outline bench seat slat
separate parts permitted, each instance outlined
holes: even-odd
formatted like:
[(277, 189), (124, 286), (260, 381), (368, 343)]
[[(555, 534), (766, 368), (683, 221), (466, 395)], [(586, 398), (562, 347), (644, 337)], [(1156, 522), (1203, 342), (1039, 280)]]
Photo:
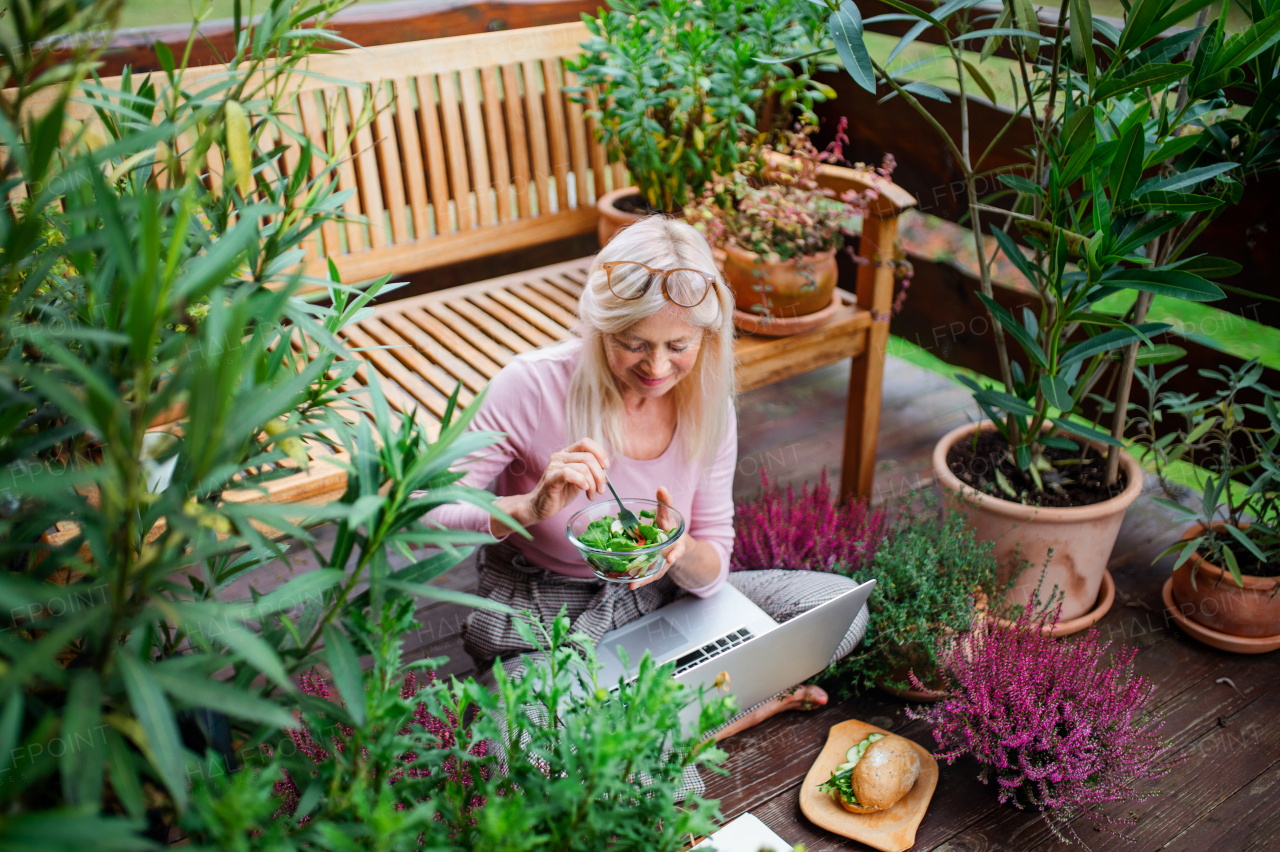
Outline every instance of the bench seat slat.
[(503, 342), (496, 340), (464, 316), (463, 312), (454, 310), (456, 306), (437, 302), (424, 305), (422, 309), (445, 325), (483, 353), (502, 369), (517, 352)]
[(568, 335), (568, 328), (554, 321), (506, 288), (496, 289), (488, 295), (493, 299), (518, 315), (525, 321), (547, 336), (552, 341), (565, 339)]
[[(423, 350), (389, 323), (383, 323), (377, 318), (367, 318), (360, 323), (361, 328), (381, 344), (392, 347), (386, 351), (395, 357), (414, 375), (426, 381), (447, 398), (453, 393), (457, 384), (457, 379), (449, 375), (437, 364), (427, 358)], [(475, 395), (465, 387), (459, 394), (459, 405), (465, 407), (473, 401)]]

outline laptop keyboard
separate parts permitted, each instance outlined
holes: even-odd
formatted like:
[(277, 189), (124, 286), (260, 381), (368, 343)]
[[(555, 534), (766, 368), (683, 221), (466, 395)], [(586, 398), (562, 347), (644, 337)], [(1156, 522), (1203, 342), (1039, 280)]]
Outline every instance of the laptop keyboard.
[(675, 674), (678, 675), (755, 637), (748, 628), (742, 628), (715, 640), (678, 658), (675, 663)]

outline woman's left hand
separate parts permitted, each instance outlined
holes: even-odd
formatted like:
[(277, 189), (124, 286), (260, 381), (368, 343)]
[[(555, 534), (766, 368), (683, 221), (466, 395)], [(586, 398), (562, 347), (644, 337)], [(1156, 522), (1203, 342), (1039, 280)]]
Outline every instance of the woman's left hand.
[[(628, 588), (633, 590), (656, 581), (667, 573), (685, 554), (694, 542), (686, 531), (681, 537), (662, 552), (665, 558), (663, 567), (659, 572), (649, 577), (628, 584)], [(678, 524), (671, 510), (672, 499), (668, 489), (664, 486), (657, 489), (656, 498), (660, 505), (657, 510), (655, 522), (659, 529), (667, 530), (675, 528)]]

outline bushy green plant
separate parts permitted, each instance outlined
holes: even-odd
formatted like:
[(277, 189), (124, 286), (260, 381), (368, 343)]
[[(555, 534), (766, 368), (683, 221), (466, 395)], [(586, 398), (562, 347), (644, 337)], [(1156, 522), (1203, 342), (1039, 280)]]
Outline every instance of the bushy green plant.
[(995, 608), (1007, 589), (997, 580), (997, 563), (991, 543), (977, 541), (962, 512), (952, 511), (940, 519), (931, 500), (913, 505), (914, 497), (903, 500), (886, 541), (880, 546), (871, 564), (847, 575), (857, 581), (878, 580), (869, 600), (870, 622), (861, 644), (848, 656), (827, 669), (821, 677), (844, 696), (882, 683), (893, 688), (908, 688), (907, 671), (912, 671), (926, 683), (932, 679), (938, 664), (938, 640), (948, 635), (968, 633), (979, 616), (978, 602)]
[[(1206, 470), (1198, 498), (1191, 507), (1161, 497), (1154, 500), (1174, 512), (1181, 525), (1200, 524), (1201, 533), (1171, 546), (1157, 559), (1176, 552), (1175, 570), (1198, 552), (1210, 562), (1226, 568), (1239, 588), (1243, 586), (1242, 573), (1258, 576), (1280, 576), (1280, 402), (1275, 391), (1261, 384), (1263, 365), (1255, 357), (1238, 368), (1222, 366), (1217, 370), (1200, 370), (1202, 375), (1215, 381), (1219, 386), (1203, 400), (1196, 395), (1169, 394), (1164, 402), (1170, 412), (1184, 417), (1185, 425), (1176, 432), (1167, 460), (1185, 460)], [(1240, 395), (1251, 390), (1262, 394), (1263, 405), (1241, 402)]]
[[(429, 508), (463, 498), (490, 507), (493, 496), (457, 486), (450, 465), (494, 436), (468, 432), (464, 413), (431, 441), (423, 424), (391, 415), (375, 384), (360, 398), (342, 390), (357, 363), (340, 359), (339, 329), (361, 316), (385, 280), (362, 292), (328, 281), (328, 308), (300, 299), (302, 242), (341, 207), (333, 175), (340, 156), (304, 143), (297, 169), (287, 171), (281, 149), (260, 144), (267, 123), (291, 134), (280, 114), (299, 64), (332, 37), (323, 25), (343, 3), (269, 0), (256, 23), (239, 31), (229, 69), (210, 85), (184, 85), (185, 69), (160, 49), (165, 72), (140, 81), (125, 75), (121, 91), (84, 81), (89, 55), (52, 68), (38, 59), (59, 26), (108, 19), (116, 4), (54, 0), (21, 6), (30, 12), (0, 62), (18, 94), (0, 101), (0, 139), (6, 147), (0, 179), (0, 197), (22, 184), (30, 202), (0, 208), (0, 562), (6, 641), (0, 645), (0, 749), (8, 765), (0, 778), (0, 847), (11, 849), (143, 848), (166, 834), (191, 804), (190, 775), (211, 750), (233, 765), (232, 741), (252, 747), (279, 737), (302, 704), (293, 675), (327, 661), (345, 693), (360, 676), (340, 623), (392, 596), (421, 593), (487, 606), (483, 600), (423, 585), (458, 559), (472, 536), (439, 530), (422, 520)], [(347, 468), (348, 488), (338, 500), (300, 508), (265, 501), (264, 486), (309, 464), (303, 441), (339, 452), (329, 459)], [(320, 567), (263, 596), (228, 601), (228, 586), (247, 571), (286, 553), (272, 529), (311, 544)], [(71, 122), (64, 109), (77, 90), (93, 102), (101, 124)], [(147, 430), (177, 415), (178, 427), (155, 459)], [(230, 170), (219, 188), (204, 164), (212, 147), (220, 146)], [(321, 551), (308, 529), (322, 521), (336, 525), (333, 547)], [(173, 462), (172, 477), (152, 490), (146, 475), (156, 462)], [(392, 571), (391, 552), (410, 557), (408, 567)], [(445, 548), (424, 561), (410, 547)], [(49, 97), (44, 108), (28, 109), (34, 97)]]
[[(644, 201), (655, 211), (678, 214), (715, 175), (730, 175), (757, 133), (766, 130), (767, 105), (776, 97), (775, 119), (786, 121), (795, 108), (809, 114), (813, 104), (835, 95), (832, 89), (811, 79), (816, 67), (812, 56), (783, 62), (811, 52), (822, 30), (819, 9), (807, 0), (783, 0), (765, 4), (744, 0), (610, 0), (611, 9), (597, 17), (583, 16), (592, 37), (584, 45), (585, 53), (574, 65), (589, 112), (597, 121), (611, 161), (623, 160)], [(587, 87), (597, 89), (593, 100), (585, 97)]]
[[(953, 0), (928, 11), (908, 3), (890, 2), (904, 14), (888, 17), (915, 21), (883, 65), (871, 57), (863, 41), (861, 16), (852, 0), (830, 0), (829, 31), (845, 66), (858, 83), (873, 93), (879, 81), (907, 102), (937, 132), (964, 176), (981, 274), (980, 297), (994, 326), (1003, 390), (972, 386), (976, 402), (996, 425), (1007, 446), (1008, 462), (1025, 487), (997, 478), (1006, 498), (1037, 505), (1046, 490), (1062, 492), (1080, 460), (1047, 452), (1076, 453), (1080, 439), (1110, 445), (1104, 485), (1115, 489), (1133, 370), (1141, 359), (1153, 364), (1181, 356), (1177, 348), (1152, 341), (1168, 324), (1145, 322), (1152, 295), (1206, 302), (1224, 294), (1212, 280), (1238, 272), (1238, 265), (1211, 256), (1182, 257), (1205, 223), (1240, 198), (1242, 168), (1273, 167), (1277, 159), (1274, 72), (1280, 49), (1280, 4), (1260, 1), (1250, 5), (1251, 26), (1228, 37), (1225, 12), (1206, 27), (1208, 0), (1140, 0), (1127, 4), (1120, 28), (1093, 17), (1085, 0), (1062, 0), (1057, 26), (1042, 26), (1034, 6), (1024, 0), (1007, 0), (996, 17), (971, 0)], [(987, 206), (977, 197), (983, 162), (996, 143), (981, 153), (971, 147), (968, 95), (977, 86), (994, 103), (998, 98), (977, 64), (1006, 42), (1015, 56), (1014, 101), (1008, 124), (995, 135), (997, 141), (1017, 121), (1030, 121), (1036, 137), (1024, 163), (995, 174), (1015, 200), (1011, 211)], [(1037, 291), (1042, 308), (1014, 317), (992, 297), (990, 238)], [(960, 133), (953, 137), (923, 105), (920, 99), (950, 100), (941, 89), (924, 81), (901, 82), (901, 74), (930, 62), (940, 64), (938, 77), (959, 91)], [(1119, 358), (1112, 429), (1103, 431), (1070, 419), (1113, 361)], [(892, 71), (892, 60), (928, 28), (942, 40), (944, 54)], [(1243, 124), (1232, 116), (1224, 89), (1248, 81), (1258, 95), (1254, 110)], [(1137, 290), (1134, 305), (1119, 319), (1095, 310), (1105, 296)], [(1169, 27), (1199, 12), (1197, 27), (1174, 33)], [(1025, 368), (1008, 355), (1006, 335), (1023, 351)], [(987, 229), (1002, 217), (1018, 230)]]
[[(312, 743), (325, 744), (328, 752), (321, 760), (282, 748), (261, 763), (233, 775), (201, 776), (186, 825), (199, 849), (463, 849), (502, 852), (537, 849), (678, 851), (692, 834), (710, 833), (718, 816), (717, 803), (694, 797), (678, 802), (676, 796), (685, 766), (699, 765), (715, 769), (724, 754), (702, 736), (726, 720), (732, 709), (728, 697), (710, 697), (703, 703), (698, 732), (683, 733), (677, 717), (687, 704), (699, 701), (671, 679), (671, 665), (658, 667), (646, 653), (636, 679), (612, 693), (598, 681), (594, 656), (562, 612), (549, 629), (517, 620), (521, 634), (540, 652), (526, 658), (523, 677), (511, 680), (497, 668), (497, 691), (492, 692), (473, 681), (432, 682), (407, 695), (401, 686), (407, 673), (438, 661), (402, 662), (402, 634), (415, 627), (410, 606), (388, 603), (379, 622), (359, 618), (347, 624), (360, 650), (374, 657), (360, 693), (343, 708), (315, 698), (300, 717)], [(276, 813), (281, 801), (270, 794), (286, 768), (298, 787), (299, 801), (288, 813)], [(437, 719), (463, 720), (480, 710), (473, 724), (458, 726), (444, 739), (421, 724), (423, 709)]]

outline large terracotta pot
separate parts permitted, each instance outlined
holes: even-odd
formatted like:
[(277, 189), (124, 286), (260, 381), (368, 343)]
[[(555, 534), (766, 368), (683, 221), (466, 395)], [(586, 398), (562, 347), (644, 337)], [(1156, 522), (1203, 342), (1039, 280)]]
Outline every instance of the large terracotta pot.
[[(1197, 553), (1184, 562), (1172, 575), (1172, 593), (1181, 613), (1205, 627), (1231, 635), (1249, 637), (1272, 637), (1280, 634), (1280, 595), (1275, 594), (1280, 578), (1242, 575), (1243, 587), (1238, 586), (1228, 571), (1205, 560)], [(1183, 533), (1182, 540), (1194, 539), (1204, 531), (1203, 525), (1197, 525)], [(1194, 588), (1192, 584), (1193, 571), (1195, 579)]]
[[(1041, 600), (1047, 600), (1056, 586), (1064, 595), (1060, 617), (1062, 623), (1090, 613), (1095, 617), (1081, 621), (1077, 629), (1083, 629), (1106, 612), (1098, 604), (1106, 568), (1127, 507), (1142, 493), (1143, 472), (1138, 462), (1125, 452), (1120, 459), (1128, 482), (1122, 494), (1098, 504), (1067, 508), (1034, 507), (997, 498), (966, 485), (948, 468), (946, 457), (953, 444), (972, 435), (978, 424), (966, 424), (947, 433), (934, 448), (933, 463), (935, 474), (942, 486), (955, 495), (949, 509), (965, 512), (978, 540), (994, 542), (1001, 583), (1007, 581), (1024, 560), (1031, 564), (1018, 578), (1007, 600), (1016, 606), (1026, 605), (1038, 587)], [(1051, 549), (1053, 554), (1041, 581), (1041, 572)], [(990, 422), (982, 423), (983, 429), (995, 428)]]
[(597, 232), (601, 249), (607, 244), (618, 230), (640, 219), (641, 215), (618, 208), (617, 203), (622, 197), (638, 196), (639, 192), (638, 187), (630, 186), (614, 190), (600, 197), (597, 201), (597, 207), (599, 215)]
[(723, 273), (733, 291), (736, 307), (746, 314), (762, 316), (765, 312), (774, 317), (797, 317), (816, 313), (831, 306), (838, 275), (834, 250), (777, 262), (768, 262), (761, 256), (731, 244), (724, 247)]

